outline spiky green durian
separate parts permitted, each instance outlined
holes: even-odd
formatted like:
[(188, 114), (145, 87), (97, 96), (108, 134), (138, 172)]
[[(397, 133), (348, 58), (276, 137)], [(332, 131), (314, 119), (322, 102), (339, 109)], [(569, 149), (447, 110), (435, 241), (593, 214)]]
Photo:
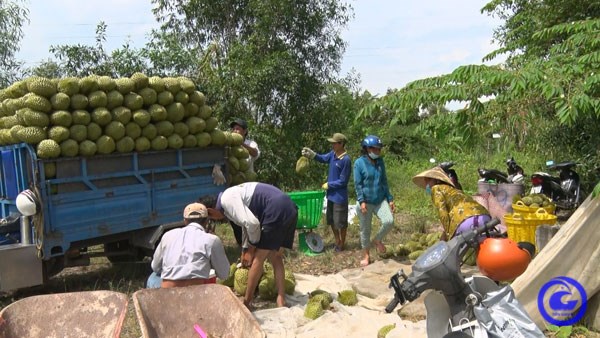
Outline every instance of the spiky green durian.
[(45, 158), (43, 159), (54, 158), (59, 157), (61, 153), (61, 148), (59, 144), (55, 141), (51, 139), (44, 139), (38, 143), (36, 153), (39, 158)]
[(58, 92), (60, 93), (55, 94), (50, 98), (50, 102), (53, 110), (65, 110), (69, 108), (70, 104), (70, 98), (67, 94)]
[(64, 157), (73, 157), (78, 155), (79, 151), (79, 146), (78, 142), (72, 139), (68, 139), (63, 141), (60, 143), (61, 152), (61, 156)]
[(111, 137), (107, 135), (102, 135), (96, 142), (97, 149), (97, 153), (102, 154), (109, 154), (115, 151), (116, 147), (116, 143), (114, 139)]
[(305, 317), (313, 320), (318, 318), (324, 314), (324, 310), (320, 302), (308, 302), (305, 308), (304, 315)]
[(345, 290), (338, 292), (338, 294), (337, 301), (342, 304), (348, 306), (352, 306), (357, 304), (358, 302), (357, 294), (355, 290)]
[(29, 92), (34, 93), (45, 98), (49, 98), (57, 92), (56, 86), (50, 79), (43, 77), (32, 77), (26, 80), (27, 88)]
[[(125, 127), (121, 122), (113, 120), (108, 125), (104, 127), (104, 134), (111, 137), (113, 140), (117, 141), (124, 137), (125, 135)], [(101, 152), (100, 147), (99, 148), (99, 152)]]
[(95, 155), (97, 152), (97, 146), (95, 142), (89, 140), (85, 140), (79, 144), (79, 153), (81, 156), (88, 157)]
[(165, 120), (167, 120), (168, 115), (167, 111), (165, 107), (159, 104), (152, 104), (148, 109), (148, 113), (150, 114), (152, 122), (157, 122)]
[(396, 324), (391, 324), (383, 326), (379, 329), (377, 334), (377, 338), (385, 338), (390, 331), (396, 327)]

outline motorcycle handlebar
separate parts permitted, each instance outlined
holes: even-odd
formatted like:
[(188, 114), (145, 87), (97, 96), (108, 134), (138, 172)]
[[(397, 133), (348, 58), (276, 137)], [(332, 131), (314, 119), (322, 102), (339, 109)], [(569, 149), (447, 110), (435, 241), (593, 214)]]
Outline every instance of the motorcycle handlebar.
[(476, 235), (480, 235), (486, 232), (488, 233), (496, 227), (496, 225), (500, 224), (500, 220), (497, 218), (492, 218), (489, 222), (485, 223), (483, 227), (481, 227), (474, 229), (474, 231)]
[(399, 299), (395, 297), (394, 297), (386, 307), (385, 310), (386, 313), (391, 313), (397, 306), (399, 302)]

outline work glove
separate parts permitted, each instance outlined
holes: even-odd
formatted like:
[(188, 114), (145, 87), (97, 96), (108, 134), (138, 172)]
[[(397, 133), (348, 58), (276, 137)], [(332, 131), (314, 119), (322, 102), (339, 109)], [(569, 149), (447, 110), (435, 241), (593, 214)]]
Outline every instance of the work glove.
[(327, 190), (328, 188), (328, 183), (326, 182), (322, 185), (322, 189)]
[(302, 156), (307, 157), (305, 158), (313, 159), (315, 157), (316, 153), (314, 151), (307, 147), (304, 147), (301, 152)]
[(213, 167), (212, 175), (213, 179), (213, 183), (216, 185), (222, 185), (226, 183), (226, 180), (221, 170), (221, 166), (219, 164), (215, 164)]

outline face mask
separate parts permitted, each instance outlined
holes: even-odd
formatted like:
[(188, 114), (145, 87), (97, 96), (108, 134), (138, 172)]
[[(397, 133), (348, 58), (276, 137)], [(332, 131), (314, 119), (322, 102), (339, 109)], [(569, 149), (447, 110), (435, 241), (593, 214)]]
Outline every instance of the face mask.
[(380, 156), (380, 155), (370, 152), (369, 151), (368, 155), (371, 159), (375, 160), (379, 158)]
[(432, 191), (431, 192), (431, 187), (428, 183), (425, 188), (425, 191), (427, 195), (431, 195)]

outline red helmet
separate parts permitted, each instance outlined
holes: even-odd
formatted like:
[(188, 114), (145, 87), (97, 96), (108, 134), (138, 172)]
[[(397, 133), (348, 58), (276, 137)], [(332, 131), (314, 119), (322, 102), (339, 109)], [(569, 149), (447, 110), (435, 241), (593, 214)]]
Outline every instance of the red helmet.
[(523, 273), (531, 260), (531, 256), (528, 251), (519, 247), (517, 243), (507, 238), (486, 238), (480, 245), (477, 257), (477, 266), (482, 274), (496, 281), (511, 281)]

